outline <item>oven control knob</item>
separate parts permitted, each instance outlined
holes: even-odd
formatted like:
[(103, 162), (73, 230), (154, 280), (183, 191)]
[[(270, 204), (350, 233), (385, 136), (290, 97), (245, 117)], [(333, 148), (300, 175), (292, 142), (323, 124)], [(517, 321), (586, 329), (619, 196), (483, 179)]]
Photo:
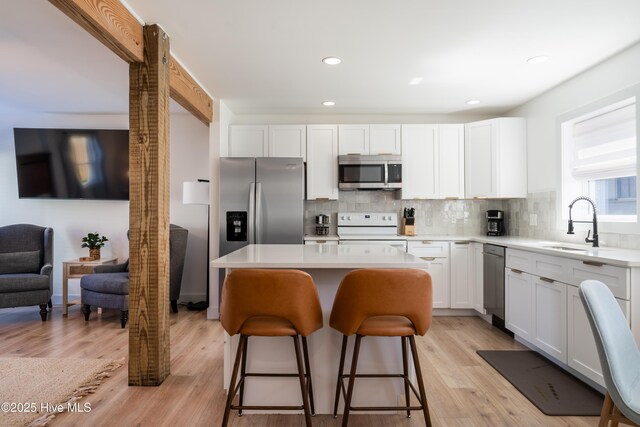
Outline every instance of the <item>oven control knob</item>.
[(345, 220), (345, 216), (343, 216), (345, 215), (341, 216), (341, 220)]
[(387, 218), (384, 216), (382, 216), (382, 220), (385, 221), (386, 221)]
[(353, 218), (351, 216), (347, 216), (347, 220), (351, 221), (350, 220)]
[(391, 221), (392, 220), (392, 216), (388, 216), (388, 218), (387, 219)]

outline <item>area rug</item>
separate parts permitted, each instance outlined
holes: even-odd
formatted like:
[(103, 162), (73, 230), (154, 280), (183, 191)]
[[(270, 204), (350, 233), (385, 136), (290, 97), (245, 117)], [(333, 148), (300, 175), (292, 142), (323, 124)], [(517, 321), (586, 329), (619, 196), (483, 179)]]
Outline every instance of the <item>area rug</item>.
[[(46, 426), (56, 414), (65, 411), (90, 412), (90, 403), (77, 403), (79, 399), (94, 391), (109, 375), (113, 371), (124, 364), (124, 360), (92, 359), (25, 358), (17, 357), (13, 358), (0, 358), (0, 403), (2, 407), (0, 414), (0, 426)], [(89, 417), (86, 424), (90, 424)]]
[(504, 377), (542, 412), (546, 415), (559, 416), (599, 416), (604, 399), (603, 395), (537, 353), (532, 351), (477, 351), (477, 353)]

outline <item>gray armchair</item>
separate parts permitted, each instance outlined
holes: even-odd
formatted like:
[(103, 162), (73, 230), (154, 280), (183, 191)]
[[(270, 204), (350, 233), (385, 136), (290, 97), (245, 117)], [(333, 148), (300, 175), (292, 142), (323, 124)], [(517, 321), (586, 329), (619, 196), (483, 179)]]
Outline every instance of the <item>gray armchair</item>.
[(53, 229), (29, 224), (16, 224), (0, 227), (0, 308), (39, 305), (42, 321), (46, 321), (48, 312), (47, 305), (51, 308), (53, 253)]
[[(91, 306), (116, 309), (121, 310), (121, 325), (123, 329), (128, 320), (129, 284), (129, 264), (128, 260), (123, 264), (96, 266), (93, 274), (87, 275), (81, 278), (81, 295), (82, 311), (85, 317), (88, 322), (91, 311)], [(172, 310), (175, 314), (178, 310), (177, 303), (180, 293), (188, 235), (188, 230), (170, 223), (170, 252), (169, 256), (170, 266), (170, 300)]]

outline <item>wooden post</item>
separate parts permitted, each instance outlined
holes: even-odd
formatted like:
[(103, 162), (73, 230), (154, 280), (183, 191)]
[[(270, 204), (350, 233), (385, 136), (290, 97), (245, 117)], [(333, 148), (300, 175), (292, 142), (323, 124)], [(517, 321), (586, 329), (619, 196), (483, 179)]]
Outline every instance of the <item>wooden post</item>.
[(160, 385), (170, 372), (169, 307), (169, 140), (169, 38), (159, 25), (144, 26), (144, 61), (130, 63), (130, 197), (129, 320), (129, 385), (140, 385), (151, 386)]

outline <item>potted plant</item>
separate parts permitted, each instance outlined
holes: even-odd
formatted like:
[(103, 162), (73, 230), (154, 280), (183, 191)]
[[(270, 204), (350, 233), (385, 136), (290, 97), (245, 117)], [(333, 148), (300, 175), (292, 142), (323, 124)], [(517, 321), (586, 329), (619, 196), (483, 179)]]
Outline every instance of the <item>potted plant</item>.
[(105, 236), (101, 236), (96, 232), (94, 233), (88, 233), (88, 235), (82, 238), (82, 248), (89, 248), (90, 257), (94, 260), (100, 259), (100, 248), (104, 246), (106, 241), (109, 241)]

